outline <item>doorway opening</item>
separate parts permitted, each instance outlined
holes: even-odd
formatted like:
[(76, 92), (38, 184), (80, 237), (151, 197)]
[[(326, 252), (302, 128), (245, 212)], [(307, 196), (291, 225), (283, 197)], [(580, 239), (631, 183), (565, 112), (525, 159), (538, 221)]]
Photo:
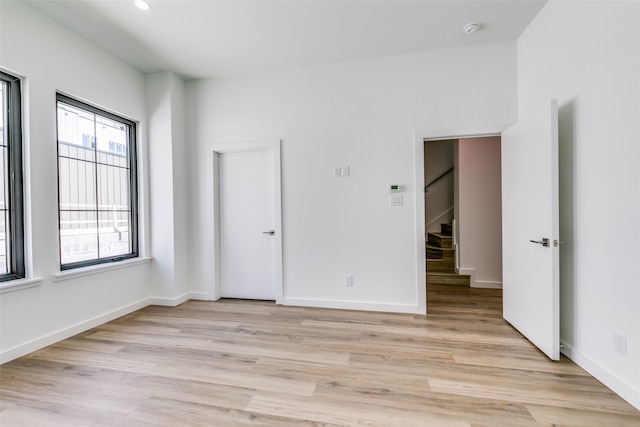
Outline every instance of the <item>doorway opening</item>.
[(423, 264), (424, 268), (425, 308), (429, 313), (428, 284), (454, 286), (445, 290), (453, 292), (455, 285), (473, 289), (502, 289), (502, 211), (501, 188), (501, 141), (500, 132), (487, 134), (483, 133), (452, 137), (443, 136), (429, 137), (425, 135), (420, 139), (422, 162), (423, 200), (424, 221), (422, 241), (425, 247)]

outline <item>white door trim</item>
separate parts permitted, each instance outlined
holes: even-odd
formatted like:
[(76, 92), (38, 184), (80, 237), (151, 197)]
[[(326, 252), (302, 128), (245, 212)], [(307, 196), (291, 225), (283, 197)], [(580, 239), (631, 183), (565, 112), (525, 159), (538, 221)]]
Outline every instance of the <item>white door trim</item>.
[(416, 296), (418, 312), (423, 314), (427, 313), (426, 290), (426, 280), (425, 219), (424, 196), (424, 141), (494, 136), (500, 136), (503, 131), (512, 125), (510, 124), (498, 124), (486, 126), (418, 130), (414, 131), (414, 177), (415, 223), (415, 246)]
[(206, 232), (206, 249), (207, 253), (213, 254), (211, 265), (208, 269), (211, 279), (208, 283), (209, 291), (214, 300), (220, 299), (221, 293), (220, 258), (220, 232), (218, 163), (220, 154), (259, 151), (269, 151), (273, 152), (274, 193), (275, 267), (276, 304), (282, 304), (283, 299), (282, 224), (281, 193), (281, 140), (261, 140), (255, 141), (207, 144), (205, 154), (207, 169), (206, 196), (207, 194), (206, 207), (207, 227)]

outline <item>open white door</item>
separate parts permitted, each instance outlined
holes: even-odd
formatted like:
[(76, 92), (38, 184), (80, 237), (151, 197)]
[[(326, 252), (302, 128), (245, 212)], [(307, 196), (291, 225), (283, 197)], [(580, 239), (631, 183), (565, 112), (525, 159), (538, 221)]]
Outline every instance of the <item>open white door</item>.
[(557, 361), (560, 357), (559, 342), (559, 252), (558, 144), (558, 114), (557, 101), (553, 100), (502, 133), (503, 267), (503, 315), (505, 319), (550, 358)]

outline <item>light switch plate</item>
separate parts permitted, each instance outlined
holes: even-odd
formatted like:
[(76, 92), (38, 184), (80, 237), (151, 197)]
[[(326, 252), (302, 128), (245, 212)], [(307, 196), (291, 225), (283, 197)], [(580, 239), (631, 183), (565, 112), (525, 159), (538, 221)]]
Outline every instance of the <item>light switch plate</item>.
[(392, 206), (402, 206), (403, 204), (402, 195), (400, 194), (391, 194), (389, 197), (389, 205)]

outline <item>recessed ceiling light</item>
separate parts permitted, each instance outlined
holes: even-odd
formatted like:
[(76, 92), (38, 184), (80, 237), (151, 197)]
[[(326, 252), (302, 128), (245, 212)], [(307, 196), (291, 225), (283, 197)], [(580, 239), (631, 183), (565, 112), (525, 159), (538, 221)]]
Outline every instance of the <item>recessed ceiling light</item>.
[(466, 34), (471, 34), (477, 32), (480, 28), (480, 24), (476, 22), (472, 22), (467, 24), (463, 27), (463, 32)]
[(150, 4), (148, 3), (144, 0), (135, 0), (135, 5), (140, 9), (145, 11), (150, 9)]

